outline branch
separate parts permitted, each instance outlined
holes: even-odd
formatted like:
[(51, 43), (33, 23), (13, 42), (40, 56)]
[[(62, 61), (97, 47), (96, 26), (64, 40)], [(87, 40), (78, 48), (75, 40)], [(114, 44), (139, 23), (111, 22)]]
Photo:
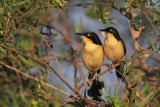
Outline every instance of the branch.
[[(119, 63), (118, 63), (114, 65), (113, 65), (109, 68), (97, 75), (101, 76), (108, 72), (109, 71), (113, 68), (117, 67), (118, 65), (119, 67)], [(85, 83), (83, 83), (78, 87), (75, 89), (78, 90), (82, 88), (84, 85), (85, 87)], [(93, 78), (88, 81), (90, 82), (94, 80), (95, 79)]]

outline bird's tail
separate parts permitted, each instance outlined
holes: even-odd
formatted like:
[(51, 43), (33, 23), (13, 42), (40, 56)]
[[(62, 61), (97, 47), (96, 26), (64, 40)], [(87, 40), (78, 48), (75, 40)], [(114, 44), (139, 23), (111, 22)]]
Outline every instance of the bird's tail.
[(125, 80), (125, 75), (127, 75), (127, 73), (124, 73), (127, 71), (125, 66), (125, 62), (120, 62), (120, 65), (115, 67), (116, 71), (116, 76), (121, 79), (122, 79), (123, 83)]
[[(94, 80), (90, 83), (88, 84), (86, 90), (87, 88), (86, 92), (87, 94), (87, 98), (90, 99), (99, 101), (103, 101), (103, 98), (105, 94), (104, 87), (104, 83), (102, 79), (103, 78), (97, 75), (100, 73), (100, 69), (99, 69), (96, 74), (93, 74), (97, 77), (94, 78), (93, 76)], [(89, 73), (87, 78), (89, 79), (87, 80), (92, 79), (92, 77), (90, 73)]]

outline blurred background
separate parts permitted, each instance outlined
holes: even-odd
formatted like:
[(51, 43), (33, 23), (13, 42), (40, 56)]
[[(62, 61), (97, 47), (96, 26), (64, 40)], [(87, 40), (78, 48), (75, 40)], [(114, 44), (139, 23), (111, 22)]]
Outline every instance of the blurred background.
[[(64, 105), (65, 100), (69, 100), (69, 98), (58, 91), (55, 91), (39, 84), (39, 82), (33, 82), (32, 79), (25, 79), (22, 75), (15, 73), (4, 65), (7, 64), (17, 69), (42, 81), (50, 84), (74, 96), (74, 92), (53, 72), (54, 71), (47, 66), (32, 59), (16, 52), (17, 51), (22, 52), (43, 62), (49, 65), (73, 87), (76, 88), (83, 83), (87, 75), (87, 71), (82, 62), (81, 54), (83, 43), (79, 36), (74, 33), (79, 32), (86, 32), (91, 31), (97, 33), (103, 44), (105, 39), (97, 30), (109, 27), (115, 27), (119, 32), (125, 44), (127, 51), (126, 58), (131, 60), (127, 65), (128, 69), (132, 72), (127, 82), (137, 87), (141, 91), (142, 99), (137, 99), (134, 92), (129, 94), (134, 94), (134, 101), (129, 101), (131, 103), (135, 103), (135, 98), (136, 100), (136, 104), (142, 101), (145, 106), (146, 101), (150, 99), (150, 95), (145, 101), (145, 97), (150, 93), (152, 89), (155, 89), (155, 95), (159, 96), (159, 82), (160, 67), (159, 42), (153, 44), (159, 34), (160, 21), (159, 20), (160, 16), (159, 14), (160, 4), (158, 0), (152, 1), (127, 1), (119, 0), (65, 0), (53, 0), (49, 1), (45, 0), (28, 1), (30, 0), (18, 1), (20, 0), (8, 1), (2, 0), (0, 5), (1, 23), (1, 34), (0, 39), (2, 45), (12, 49), (9, 49), (0, 46), (1, 60), (6, 63), (3, 65), (1, 61), (0, 72), (0, 81), (1, 86), (0, 93), (1, 97), (0, 100), (0, 106), (20, 106), (24, 104), (27, 106), (41, 106), (48, 105), (57, 106)], [(105, 83), (106, 96), (105, 101), (115, 103), (127, 100), (123, 98), (127, 98), (126, 91), (126, 85), (116, 77), (115, 70), (114, 68), (102, 76)], [(105, 57), (101, 72), (106, 70), (113, 63)], [(137, 57), (139, 51), (149, 47), (151, 48), (143, 55), (143, 61), (139, 60)], [(60, 104), (53, 99), (46, 98), (47, 94), (41, 91), (45, 90), (45, 92), (50, 93), (49, 96), (54, 96), (56, 99), (61, 100)], [(146, 66), (145, 70), (141, 68), (141, 65), (144, 60)], [(85, 86), (78, 91), (83, 95)], [(147, 15), (142, 11), (146, 9), (146, 6), (149, 11)], [(115, 93), (114, 100), (106, 100), (112, 97)], [(139, 7), (138, 3), (145, 4)], [(139, 44), (137, 49), (136, 41)], [(10, 50), (13, 49), (17, 50), (13, 52)], [(154, 78), (149, 80), (145, 78)], [(149, 71), (145, 71), (147, 67)], [(31, 97), (31, 101), (27, 99)], [(27, 102), (31, 102), (28, 105)], [(149, 69), (151, 66), (152, 70)], [(152, 77), (147, 77), (149, 75)], [(36, 90), (41, 90), (40, 92)], [(155, 96), (151, 96), (156, 98)]]

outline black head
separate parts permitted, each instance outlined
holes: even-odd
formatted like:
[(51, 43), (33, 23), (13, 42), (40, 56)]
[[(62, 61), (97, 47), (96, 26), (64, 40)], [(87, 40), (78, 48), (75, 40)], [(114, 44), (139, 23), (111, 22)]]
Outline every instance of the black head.
[(102, 31), (113, 34), (114, 36), (117, 40), (121, 40), (120, 36), (117, 30), (113, 27), (109, 27), (105, 29), (101, 29), (98, 31)]
[(88, 32), (84, 33), (76, 33), (77, 35), (84, 36), (87, 38), (89, 39), (87, 40), (91, 40), (94, 44), (101, 45), (102, 45), (101, 41), (96, 33), (92, 32)]

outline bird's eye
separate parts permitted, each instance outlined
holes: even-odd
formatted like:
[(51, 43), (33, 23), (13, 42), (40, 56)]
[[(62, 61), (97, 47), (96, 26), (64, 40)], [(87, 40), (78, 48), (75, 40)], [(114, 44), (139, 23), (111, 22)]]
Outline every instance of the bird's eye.
[(112, 32), (112, 29), (110, 29), (110, 32)]
[(91, 34), (86, 35), (89, 37), (90, 35)]

